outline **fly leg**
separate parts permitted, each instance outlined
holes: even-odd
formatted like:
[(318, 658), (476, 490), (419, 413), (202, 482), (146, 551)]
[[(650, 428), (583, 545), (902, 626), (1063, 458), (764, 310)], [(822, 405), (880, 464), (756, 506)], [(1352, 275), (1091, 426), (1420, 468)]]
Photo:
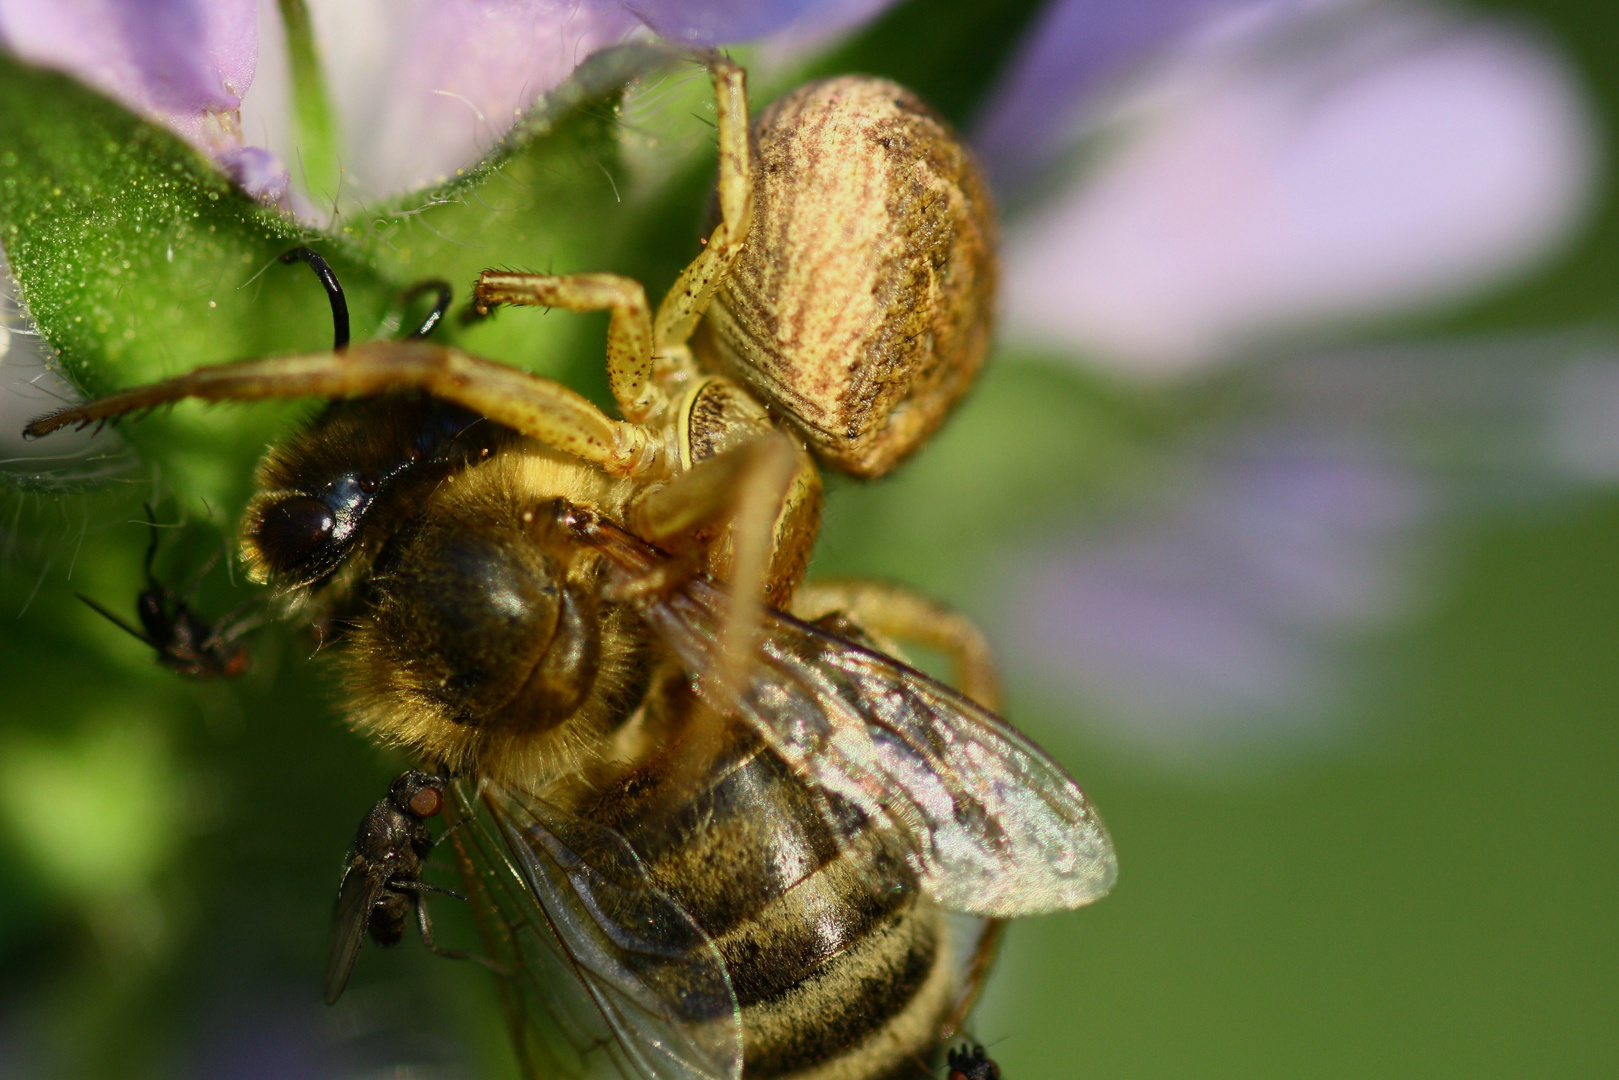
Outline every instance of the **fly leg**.
[(467, 898), (458, 893), (421, 881), (394, 881), (392, 887), (411, 891), (419, 931), (424, 945), (432, 954), (445, 958), (459, 960), (471, 960), (504, 977), (512, 977), (507, 969), (486, 957), (460, 950), (449, 949), (437, 946), (434, 940), (431, 921), (423, 893), (432, 892), (450, 896), (463, 901)]

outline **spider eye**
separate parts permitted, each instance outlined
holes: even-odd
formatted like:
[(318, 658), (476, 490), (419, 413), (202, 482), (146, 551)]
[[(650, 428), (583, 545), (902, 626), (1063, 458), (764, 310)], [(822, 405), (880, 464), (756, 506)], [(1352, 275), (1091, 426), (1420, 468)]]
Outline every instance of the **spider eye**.
[(266, 507), (260, 515), (254, 535), (258, 549), (272, 571), (279, 574), (286, 574), (306, 567), (310, 561), (330, 540), (336, 527), (336, 518), (331, 508), (323, 500), (302, 496), (293, 496), (278, 501)]

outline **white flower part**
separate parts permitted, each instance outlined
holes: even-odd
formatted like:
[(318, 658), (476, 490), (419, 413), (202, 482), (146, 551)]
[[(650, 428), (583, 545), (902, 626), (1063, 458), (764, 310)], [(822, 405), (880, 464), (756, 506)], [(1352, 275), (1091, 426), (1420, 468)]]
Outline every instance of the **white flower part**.
[[(618, 0), (309, 0), (311, 17), (336, 121), (344, 198), (375, 199), (441, 182), (488, 152), (523, 111), (561, 82), (591, 53), (622, 40), (641, 24)], [(287, 117), (284, 38), (271, 3), (261, 19), (266, 85), (249, 100), (243, 126), (250, 141), (266, 140), (299, 179), (298, 153)], [(337, 192), (312, 192), (315, 199), (333, 200)]]
[(56, 351), (45, 341), (21, 297), (21, 292), (4, 250), (0, 248), (0, 481), (25, 482), (34, 485), (67, 484), (110, 477), (133, 466), (126, 445), (115, 431), (65, 430), (48, 439), (28, 441), (21, 434), (28, 421), (84, 398), (62, 374)]
[(1007, 233), (1004, 324), (1010, 337), (1058, 345), (1134, 374), (1175, 375), (1218, 361), (1269, 337), (1308, 326), (1383, 315), (1448, 300), (1535, 262), (1566, 238), (1588, 204), (1598, 155), (1583, 99), (1567, 66), (1538, 39), (1503, 25), (1441, 17), (1413, 8), (1378, 4), (1334, 19), (1289, 20), (1263, 34), (1208, 36), (1142, 83), (1112, 129), (1111, 149), (1079, 181), (1027, 214)]

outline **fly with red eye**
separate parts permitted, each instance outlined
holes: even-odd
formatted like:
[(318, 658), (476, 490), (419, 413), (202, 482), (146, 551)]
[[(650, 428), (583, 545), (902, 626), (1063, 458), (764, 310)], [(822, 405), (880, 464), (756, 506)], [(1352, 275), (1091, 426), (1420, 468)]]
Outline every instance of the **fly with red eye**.
[(334, 932), (325, 980), (325, 1000), (335, 1004), (346, 986), (367, 933), (381, 947), (401, 941), (408, 915), (413, 911), (425, 947), (437, 955), (453, 959), (473, 959), (495, 968), (480, 957), (436, 946), (423, 894), (431, 891), (463, 900), (462, 895), (420, 880), (422, 866), (436, 843), (424, 822), (440, 814), (445, 804), (444, 780), (414, 769), (395, 778), (387, 797), (377, 802), (362, 820), (346, 862), (334, 910)]

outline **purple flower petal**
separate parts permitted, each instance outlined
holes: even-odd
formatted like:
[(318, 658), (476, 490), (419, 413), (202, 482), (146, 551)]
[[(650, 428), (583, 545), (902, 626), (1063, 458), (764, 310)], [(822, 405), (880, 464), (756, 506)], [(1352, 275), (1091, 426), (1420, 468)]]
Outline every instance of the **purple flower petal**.
[(626, 5), (658, 33), (670, 39), (703, 46), (749, 40), (777, 33), (797, 33), (821, 38), (864, 21), (890, 5), (894, 0), (627, 0)]
[(1095, 538), (1046, 549), (1019, 560), (1019, 583), (1013, 590), (1018, 655), (1032, 662), (1126, 739), (1170, 757), (1228, 753), (1253, 743), (1284, 747), (1319, 740), (1344, 689), (1338, 645), (1410, 612), (1420, 528), (1432, 519), (1434, 497), (1428, 479), (1399, 464), (1381, 460), (1370, 445), (1320, 446), (1307, 437), (1274, 433), (1203, 461), (1180, 494)]
[(282, 203), (287, 196), (290, 178), (288, 171), (280, 160), (268, 150), (260, 147), (239, 147), (225, 152), (218, 157), (220, 166), (240, 188), (264, 202), (272, 204)]
[[(622, 0), (310, 0), (311, 15), (337, 120), (346, 196), (375, 199), (442, 181), (488, 152), (523, 111), (556, 86), (588, 55), (647, 29), (642, 19), (667, 36), (701, 46), (773, 33), (779, 38), (820, 41), (875, 14), (893, 0), (714, 0), (704, 3)], [(297, 170), (298, 153), (288, 114), (283, 34), (278, 24), (266, 23), (260, 89), (248, 102), (243, 123), (250, 139), (270, 146)], [(329, 202), (336, 192), (315, 192), (317, 200)]]
[(1587, 205), (1597, 158), (1584, 104), (1565, 63), (1532, 37), (1493, 24), (1439, 19), (1411, 9), (1380, 5), (1325, 24), (1282, 22), (1233, 45), (1200, 49), (1143, 86), (1109, 151), (1085, 177), (1030, 213), (1007, 233), (1005, 295), (1008, 332), (1074, 349), (1140, 371), (1173, 372), (1231, 355), (1266, 336), (1316, 323), (1377, 315), (1451, 298), (1527, 265), (1566, 237)]
[(1023, 183), (1058, 150), (1068, 122), (1089, 93), (1101, 88), (1156, 49), (1184, 35), (1187, 29), (1228, 9), (1254, 6), (1254, 0), (1081, 0), (1055, 0), (1031, 27), (1006, 75), (979, 113), (972, 140), (1003, 191)]
[(166, 125), (205, 152), (217, 152), (240, 144), (236, 113), (253, 79), (257, 58), (257, 4), (251, 0), (0, 0), (0, 35), (11, 50), (27, 61), (62, 69), (143, 114)]

